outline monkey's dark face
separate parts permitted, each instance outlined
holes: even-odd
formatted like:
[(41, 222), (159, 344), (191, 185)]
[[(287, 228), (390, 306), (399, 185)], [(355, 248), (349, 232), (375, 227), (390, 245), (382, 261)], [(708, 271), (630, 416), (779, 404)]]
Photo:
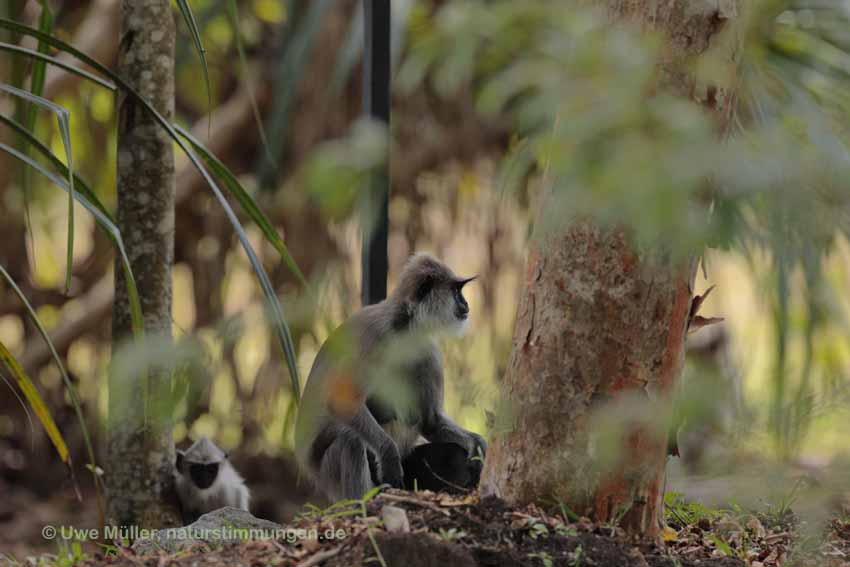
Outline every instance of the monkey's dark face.
[(469, 306), (463, 295), (463, 287), (475, 278), (459, 279), (451, 275), (444, 278), (433, 277), (425, 278), (419, 285), (415, 298), (418, 308), (415, 316), (420, 324), (430, 328), (446, 329), (461, 336), (466, 329), (470, 311)]
[(470, 280), (462, 280), (457, 282), (453, 282), (451, 286), (454, 300), (454, 307), (455, 317), (460, 321), (465, 321), (469, 315), (469, 307), (462, 293), (463, 286)]
[(208, 463), (204, 464), (198, 463), (188, 463), (188, 472), (189, 476), (196, 487), (203, 490), (209, 488), (215, 481), (217, 477), (220, 463)]

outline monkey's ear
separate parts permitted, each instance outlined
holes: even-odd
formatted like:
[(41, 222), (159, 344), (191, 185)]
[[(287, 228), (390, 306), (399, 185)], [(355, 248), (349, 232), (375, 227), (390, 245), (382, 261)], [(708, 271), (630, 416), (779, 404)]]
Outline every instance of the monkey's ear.
[(427, 275), (422, 277), (417, 286), (414, 292), (414, 301), (418, 303), (424, 300), (426, 296), (430, 293), (436, 282), (434, 275)]
[(183, 469), (184, 455), (186, 454), (181, 450), (176, 450), (176, 458), (175, 467), (178, 472), (182, 473)]

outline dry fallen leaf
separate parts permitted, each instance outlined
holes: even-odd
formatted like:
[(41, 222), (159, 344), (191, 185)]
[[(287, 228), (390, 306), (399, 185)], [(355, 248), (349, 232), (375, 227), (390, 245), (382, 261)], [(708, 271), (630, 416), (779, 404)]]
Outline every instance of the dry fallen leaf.
[(752, 533), (755, 537), (760, 539), (765, 537), (766, 531), (762, 524), (758, 518), (753, 516), (747, 521), (746, 526)]
[(689, 315), (688, 326), (688, 332), (692, 333), (706, 326), (722, 322), (724, 318), (714, 317), (705, 318), (699, 315), (699, 312), (705, 300), (710, 294), (714, 290), (715, 286), (711, 286), (701, 295), (697, 295), (693, 298)]

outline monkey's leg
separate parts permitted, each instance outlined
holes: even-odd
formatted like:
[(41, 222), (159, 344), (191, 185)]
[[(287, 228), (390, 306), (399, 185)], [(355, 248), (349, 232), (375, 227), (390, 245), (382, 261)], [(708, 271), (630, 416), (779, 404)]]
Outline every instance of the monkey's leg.
[(370, 477), (372, 481), (373, 485), (378, 486), (377, 485), (381, 484), (381, 477), (380, 466), (377, 455), (371, 450), (367, 449), (367, 460), (370, 472)]
[(343, 431), (325, 451), (320, 463), (318, 484), (320, 489), (331, 499), (335, 501), (343, 499), (359, 499), (369, 490), (373, 487), (367, 455), (367, 447), (360, 437), (352, 431)]

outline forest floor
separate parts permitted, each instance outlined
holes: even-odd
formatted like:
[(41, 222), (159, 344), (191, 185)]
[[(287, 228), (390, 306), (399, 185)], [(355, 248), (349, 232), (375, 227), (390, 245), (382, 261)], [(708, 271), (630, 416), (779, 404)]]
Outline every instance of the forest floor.
[(850, 520), (833, 520), (825, 535), (815, 540), (801, 536), (802, 530), (791, 512), (769, 515), (727, 510), (723, 512), (685, 503), (674, 497), (668, 503), (668, 521), (672, 527), (666, 531), (664, 547), (631, 541), (619, 528), (591, 523), (583, 518), (568, 522), (561, 514), (547, 512), (535, 506), (516, 509), (495, 498), (457, 497), (426, 492), (411, 493), (391, 490), (360, 501), (341, 503), (325, 510), (309, 507), (286, 527), (287, 533), (277, 538), (211, 546), (192, 546), (177, 552), (138, 556), (131, 548), (120, 548), (63, 558), (43, 556), (39, 565), (79, 565), (89, 567), (128, 565), (167, 567), (291, 565), (298, 567), (376, 565), (388, 567), (501, 566), (688, 567), (730, 567), (734, 566), (769, 567), (787, 565), (850, 567)]

